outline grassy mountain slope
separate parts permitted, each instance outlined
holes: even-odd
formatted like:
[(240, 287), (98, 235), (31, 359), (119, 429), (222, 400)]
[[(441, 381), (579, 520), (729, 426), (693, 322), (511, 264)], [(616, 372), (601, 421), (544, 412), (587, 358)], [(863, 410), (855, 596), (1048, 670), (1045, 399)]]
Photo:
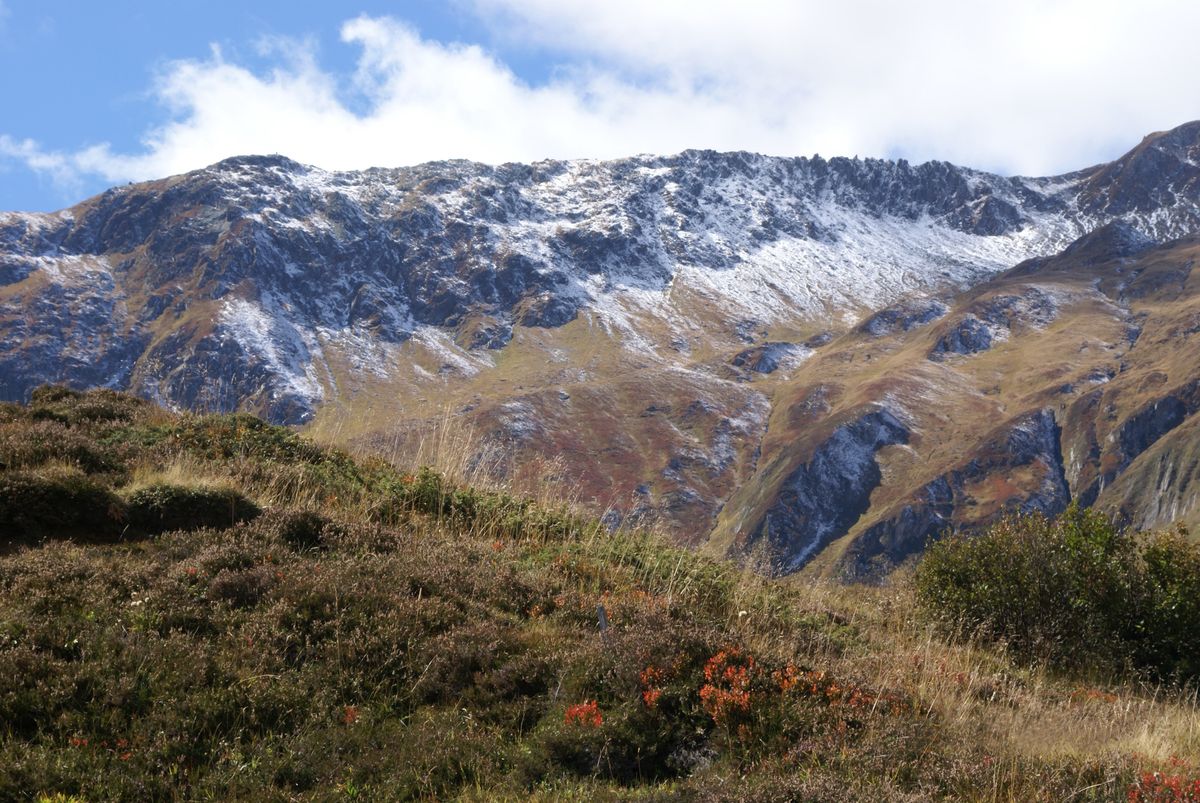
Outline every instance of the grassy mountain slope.
[(1020, 668), (992, 649), (939, 640), (914, 614), (907, 586), (852, 590), (820, 583), (770, 582), (641, 532), (610, 532), (568, 511), (454, 485), (427, 470), (409, 474), (379, 460), (359, 461), (247, 416), (175, 416), (121, 394), (45, 389), (27, 406), (0, 406), (0, 715), (0, 798), (21, 800), (60, 793), (82, 799), (465, 799), (926, 800), (1124, 799), (1145, 771), (1189, 778), (1200, 771), (1200, 731), (1193, 698)]
[[(930, 532), (984, 525), (1007, 507), (1056, 513), (1074, 500), (1112, 510), (1143, 529), (1200, 520), (1200, 498), (1187, 479), (1195, 470), (1195, 413), (1200, 410), (1200, 371), (1191, 342), (1200, 330), (1200, 282), (1193, 270), (1200, 248), (1193, 239), (1161, 246), (1121, 241), (1137, 235), (1120, 226), (1103, 229), (1057, 256), (1028, 262), (938, 308), (933, 300), (887, 310), (832, 341), (776, 388), (756, 474), (729, 498), (708, 547), (717, 554), (756, 555), (789, 487), (839, 428), (881, 408), (895, 413), (905, 430), (903, 439), (874, 450), (878, 484), (866, 488), (863, 516), (811, 564), (810, 572), (875, 577), (921, 551)], [(795, 546), (769, 543), (778, 554)]]

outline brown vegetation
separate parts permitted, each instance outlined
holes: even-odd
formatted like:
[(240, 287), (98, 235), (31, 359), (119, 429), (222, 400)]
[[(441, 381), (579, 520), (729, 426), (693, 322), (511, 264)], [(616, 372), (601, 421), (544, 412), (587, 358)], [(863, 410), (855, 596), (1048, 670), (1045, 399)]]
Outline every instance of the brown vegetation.
[[(1200, 725), (1193, 697), (1186, 691), (1032, 667), (979, 640), (944, 637), (920, 616), (905, 580), (880, 590), (765, 580), (638, 532), (611, 532), (568, 510), (455, 485), (432, 471), (402, 472), (381, 461), (362, 462), (246, 416), (177, 417), (117, 394), (45, 391), (28, 407), (1, 407), (0, 504), (23, 517), (0, 560), (0, 799), (326, 799), (1122, 800), (1135, 791), (1147, 800), (1179, 779), (1181, 789), (1200, 773)], [(140, 493), (166, 487), (239, 495), (262, 514), (154, 534), (131, 525), (129, 511)], [(111, 502), (102, 526), (59, 521), (21, 484), (29, 480), (83, 487)], [(50, 419), (70, 432), (33, 457), (20, 433)], [(196, 496), (153, 492), (161, 508)]]

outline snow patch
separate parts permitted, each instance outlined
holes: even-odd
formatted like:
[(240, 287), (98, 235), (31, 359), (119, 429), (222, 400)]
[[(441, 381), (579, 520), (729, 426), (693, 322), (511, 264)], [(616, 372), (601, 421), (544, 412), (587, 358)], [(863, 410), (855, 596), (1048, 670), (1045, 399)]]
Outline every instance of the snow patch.
[(222, 301), (217, 321), (225, 336), (233, 340), (247, 354), (258, 358), (276, 379), (283, 390), (312, 404), (324, 399), (324, 394), (312, 356), (320, 353), (320, 347), (313, 333), (293, 325), (269, 296), (262, 303), (240, 298), (227, 298)]

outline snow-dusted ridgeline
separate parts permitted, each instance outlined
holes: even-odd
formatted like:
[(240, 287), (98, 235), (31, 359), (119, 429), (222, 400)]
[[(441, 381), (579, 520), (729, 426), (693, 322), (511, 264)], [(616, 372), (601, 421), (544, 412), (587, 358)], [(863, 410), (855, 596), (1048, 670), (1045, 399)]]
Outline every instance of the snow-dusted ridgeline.
[[(395, 347), (426, 327), (453, 328), (471, 313), (491, 316), (495, 333), (485, 345), (502, 348), (514, 326), (559, 326), (585, 313), (642, 355), (678, 362), (684, 352), (647, 339), (642, 331), (648, 315), (670, 330), (715, 329), (712, 320), (690, 321), (696, 298), (721, 314), (715, 328), (803, 320), (849, 322), (903, 298), (968, 286), (1028, 258), (1053, 253), (1082, 234), (1113, 219), (1128, 220), (1149, 236), (1163, 239), (1193, 232), (1200, 218), (1195, 124), (1146, 143), (1116, 164), (1057, 178), (1006, 178), (937, 162), (914, 166), (901, 161), (769, 157), (740, 153), (686, 152), (677, 156), (491, 166), (448, 161), (407, 168), (331, 173), (276, 157), (239, 157), (184, 176), (114, 190), (57, 215), (0, 214), (0, 334), (0, 374), (7, 374), (10, 395), (49, 377), (35, 368), (21, 381), (16, 363), (29, 339), (45, 343), (48, 355), (82, 348), (76, 340), (86, 328), (29, 320), (24, 310), (49, 294), (89, 297), (117, 317), (111, 347), (136, 352), (160, 317), (200, 299), (216, 302), (215, 332), (189, 335), (151, 355), (149, 374), (136, 375), (126, 354), (110, 380), (150, 386), (166, 400), (187, 405), (188, 385), (162, 387), (161, 375), (179, 376), (182, 361), (244, 378), (229, 398), (260, 393), (286, 401), (286, 420), (303, 420), (330, 391), (325, 350), (332, 345), (346, 363), (378, 376), (391, 370)], [(448, 338), (417, 338), (468, 373), (487, 366)], [(150, 296), (154, 302), (127, 310), (126, 301)]]

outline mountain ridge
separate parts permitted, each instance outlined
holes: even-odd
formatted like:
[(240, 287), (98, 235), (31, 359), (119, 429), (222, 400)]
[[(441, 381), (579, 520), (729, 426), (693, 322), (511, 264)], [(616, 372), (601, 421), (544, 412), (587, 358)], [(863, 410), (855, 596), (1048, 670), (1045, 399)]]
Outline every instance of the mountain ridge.
[[(776, 524), (771, 560), (796, 569), (870, 521), (893, 482), (892, 456), (931, 440), (929, 420), (913, 428), (945, 384), (962, 409), (993, 417), (999, 404), (1018, 418), (1049, 408), (979, 397), (974, 367), (1085, 310), (1114, 350), (1145, 311), (1124, 289), (1111, 295), (1076, 280), (1047, 284), (1038, 270), (1061, 257), (1079, 274), (1110, 264), (1100, 282), (1121, 283), (1110, 263), (1143, 259), (1165, 243), (1200, 231), (1200, 122), (1149, 137), (1115, 162), (1055, 177), (1004, 177), (941, 163), (687, 151), (674, 155), (491, 166), (461, 160), (347, 173), (321, 171), (281, 157), (235, 157), (187, 174), (108, 191), (55, 214), (0, 213), (0, 397), (19, 399), (44, 382), (124, 388), (176, 408), (251, 411), (362, 443), (406, 443), (448, 408), (506, 456), (501, 470), (516, 471), (524, 455), (543, 453), (573, 459), (585, 500), (623, 519), (658, 516), (684, 541), (746, 557), (761, 546), (770, 508)], [(829, 465), (866, 473), (854, 504), (823, 517), (791, 499), (821, 495), (796, 474), (833, 439), (862, 431), (880, 409), (897, 421), (868, 458)], [(1021, 280), (1001, 297), (981, 298), (976, 289)], [(975, 430), (955, 437), (968, 450), (987, 446)], [(773, 420), (798, 403), (804, 427)], [(885, 358), (894, 373), (876, 377), (865, 361)], [(845, 380), (831, 385), (815, 368), (835, 365)], [(820, 520), (831, 528), (814, 542), (801, 532)], [(789, 432), (789, 442), (774, 444), (772, 432)]]

